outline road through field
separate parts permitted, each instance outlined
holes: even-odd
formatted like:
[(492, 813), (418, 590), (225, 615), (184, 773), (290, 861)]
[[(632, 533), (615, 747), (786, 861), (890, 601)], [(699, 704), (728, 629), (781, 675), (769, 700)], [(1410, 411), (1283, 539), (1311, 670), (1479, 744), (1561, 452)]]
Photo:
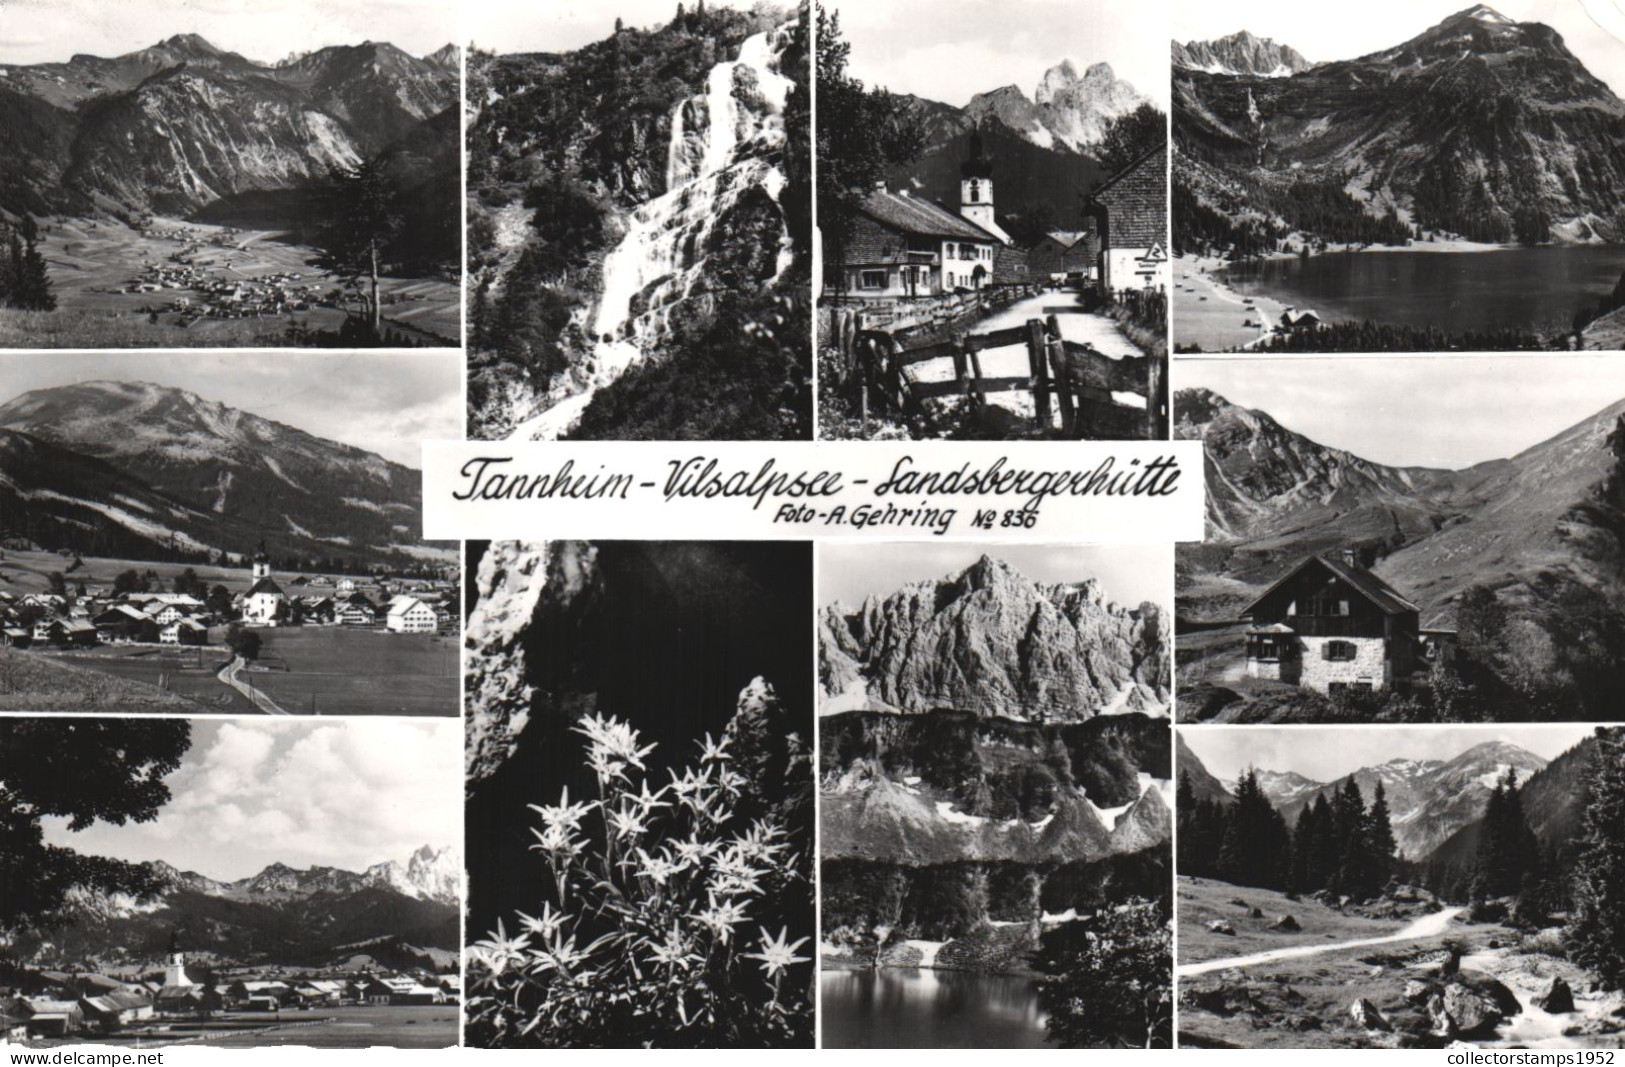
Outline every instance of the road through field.
[(1395, 933), (1378, 937), (1320, 944), (1301, 945), (1242, 956), (1211, 960), (1179, 966), (1175, 971), (1179, 977), (1188, 977), (1216, 971), (1247, 967), (1290, 959), (1299, 959), (1354, 948), (1363, 948), (1441, 936), (1449, 927), (1451, 923), (1465, 908), (1455, 907), (1425, 916)]

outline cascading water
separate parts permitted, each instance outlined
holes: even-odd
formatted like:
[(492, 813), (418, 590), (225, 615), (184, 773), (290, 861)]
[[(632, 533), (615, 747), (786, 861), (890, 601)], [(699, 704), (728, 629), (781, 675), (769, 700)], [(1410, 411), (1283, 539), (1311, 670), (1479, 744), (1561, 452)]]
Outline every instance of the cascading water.
[[(602, 260), (602, 292), (589, 332), (597, 339), (583, 388), (567, 382), (554, 391), (556, 402), (538, 416), (518, 426), (513, 438), (553, 440), (573, 427), (597, 390), (612, 382), (643, 357), (644, 349), (661, 339), (672, 307), (688, 297), (703, 274), (717, 224), (748, 193), (759, 188), (777, 203), (786, 179), (781, 169), (763, 156), (784, 144), (783, 112), (793, 83), (776, 69), (794, 26), (790, 24), (745, 39), (736, 59), (717, 64), (707, 75), (705, 93), (678, 102), (671, 114), (664, 192), (633, 210), (625, 236)], [(776, 271), (781, 275), (793, 258), (789, 238), (782, 231)]]

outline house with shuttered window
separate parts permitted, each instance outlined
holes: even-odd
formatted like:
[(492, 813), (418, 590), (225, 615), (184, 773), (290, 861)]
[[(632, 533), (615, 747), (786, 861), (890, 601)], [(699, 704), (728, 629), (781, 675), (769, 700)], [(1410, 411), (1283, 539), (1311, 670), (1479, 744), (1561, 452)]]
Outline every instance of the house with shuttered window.
[[(1438, 638), (1421, 631), (1419, 608), (1375, 574), (1358, 563), (1353, 551), (1310, 556), (1278, 580), (1245, 610), (1248, 676), (1298, 685), (1329, 695), (1345, 691), (1383, 691), (1403, 683), (1432, 657), (1429, 642)], [(1446, 631), (1425, 631), (1438, 636)]]

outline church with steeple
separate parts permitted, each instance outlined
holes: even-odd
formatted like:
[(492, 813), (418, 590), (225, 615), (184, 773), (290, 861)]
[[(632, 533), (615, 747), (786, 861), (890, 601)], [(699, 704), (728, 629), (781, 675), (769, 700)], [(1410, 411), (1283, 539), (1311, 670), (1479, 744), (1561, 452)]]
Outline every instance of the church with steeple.
[(1011, 239), (996, 220), (992, 161), (986, 157), (981, 131), (972, 131), (969, 143), (969, 156), (961, 165), (960, 214), (968, 220), (1003, 244), (1010, 245)]
[(288, 612), (288, 598), (272, 577), (270, 559), (262, 539), (251, 560), (251, 585), (242, 602), (242, 621), (258, 625), (275, 626)]

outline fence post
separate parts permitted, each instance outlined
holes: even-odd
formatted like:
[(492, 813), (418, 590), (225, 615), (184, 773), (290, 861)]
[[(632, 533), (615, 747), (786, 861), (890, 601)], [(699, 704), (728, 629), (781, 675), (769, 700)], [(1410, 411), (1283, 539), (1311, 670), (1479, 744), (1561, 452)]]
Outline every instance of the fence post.
[(964, 393), (969, 393), (969, 378), (967, 346), (964, 342), (953, 351), (954, 372), (959, 390)]
[(1035, 402), (1035, 413), (1040, 426), (1047, 434), (1052, 428), (1050, 397), (1050, 385), (1047, 355), (1047, 342), (1044, 324), (1040, 319), (1030, 319), (1028, 323), (1029, 336), (1028, 341), (1029, 358)]
[(1072, 392), (1072, 381), (1068, 369), (1064, 342), (1061, 336), (1057, 317), (1053, 313), (1047, 317), (1049, 362), (1053, 373), (1053, 379), (1061, 415), (1063, 436), (1068, 440), (1075, 437), (1076, 417)]
[(1147, 420), (1146, 435), (1148, 440), (1158, 440), (1166, 437), (1161, 408), (1162, 382), (1164, 368), (1161, 361), (1152, 355), (1148, 358), (1147, 371)]

